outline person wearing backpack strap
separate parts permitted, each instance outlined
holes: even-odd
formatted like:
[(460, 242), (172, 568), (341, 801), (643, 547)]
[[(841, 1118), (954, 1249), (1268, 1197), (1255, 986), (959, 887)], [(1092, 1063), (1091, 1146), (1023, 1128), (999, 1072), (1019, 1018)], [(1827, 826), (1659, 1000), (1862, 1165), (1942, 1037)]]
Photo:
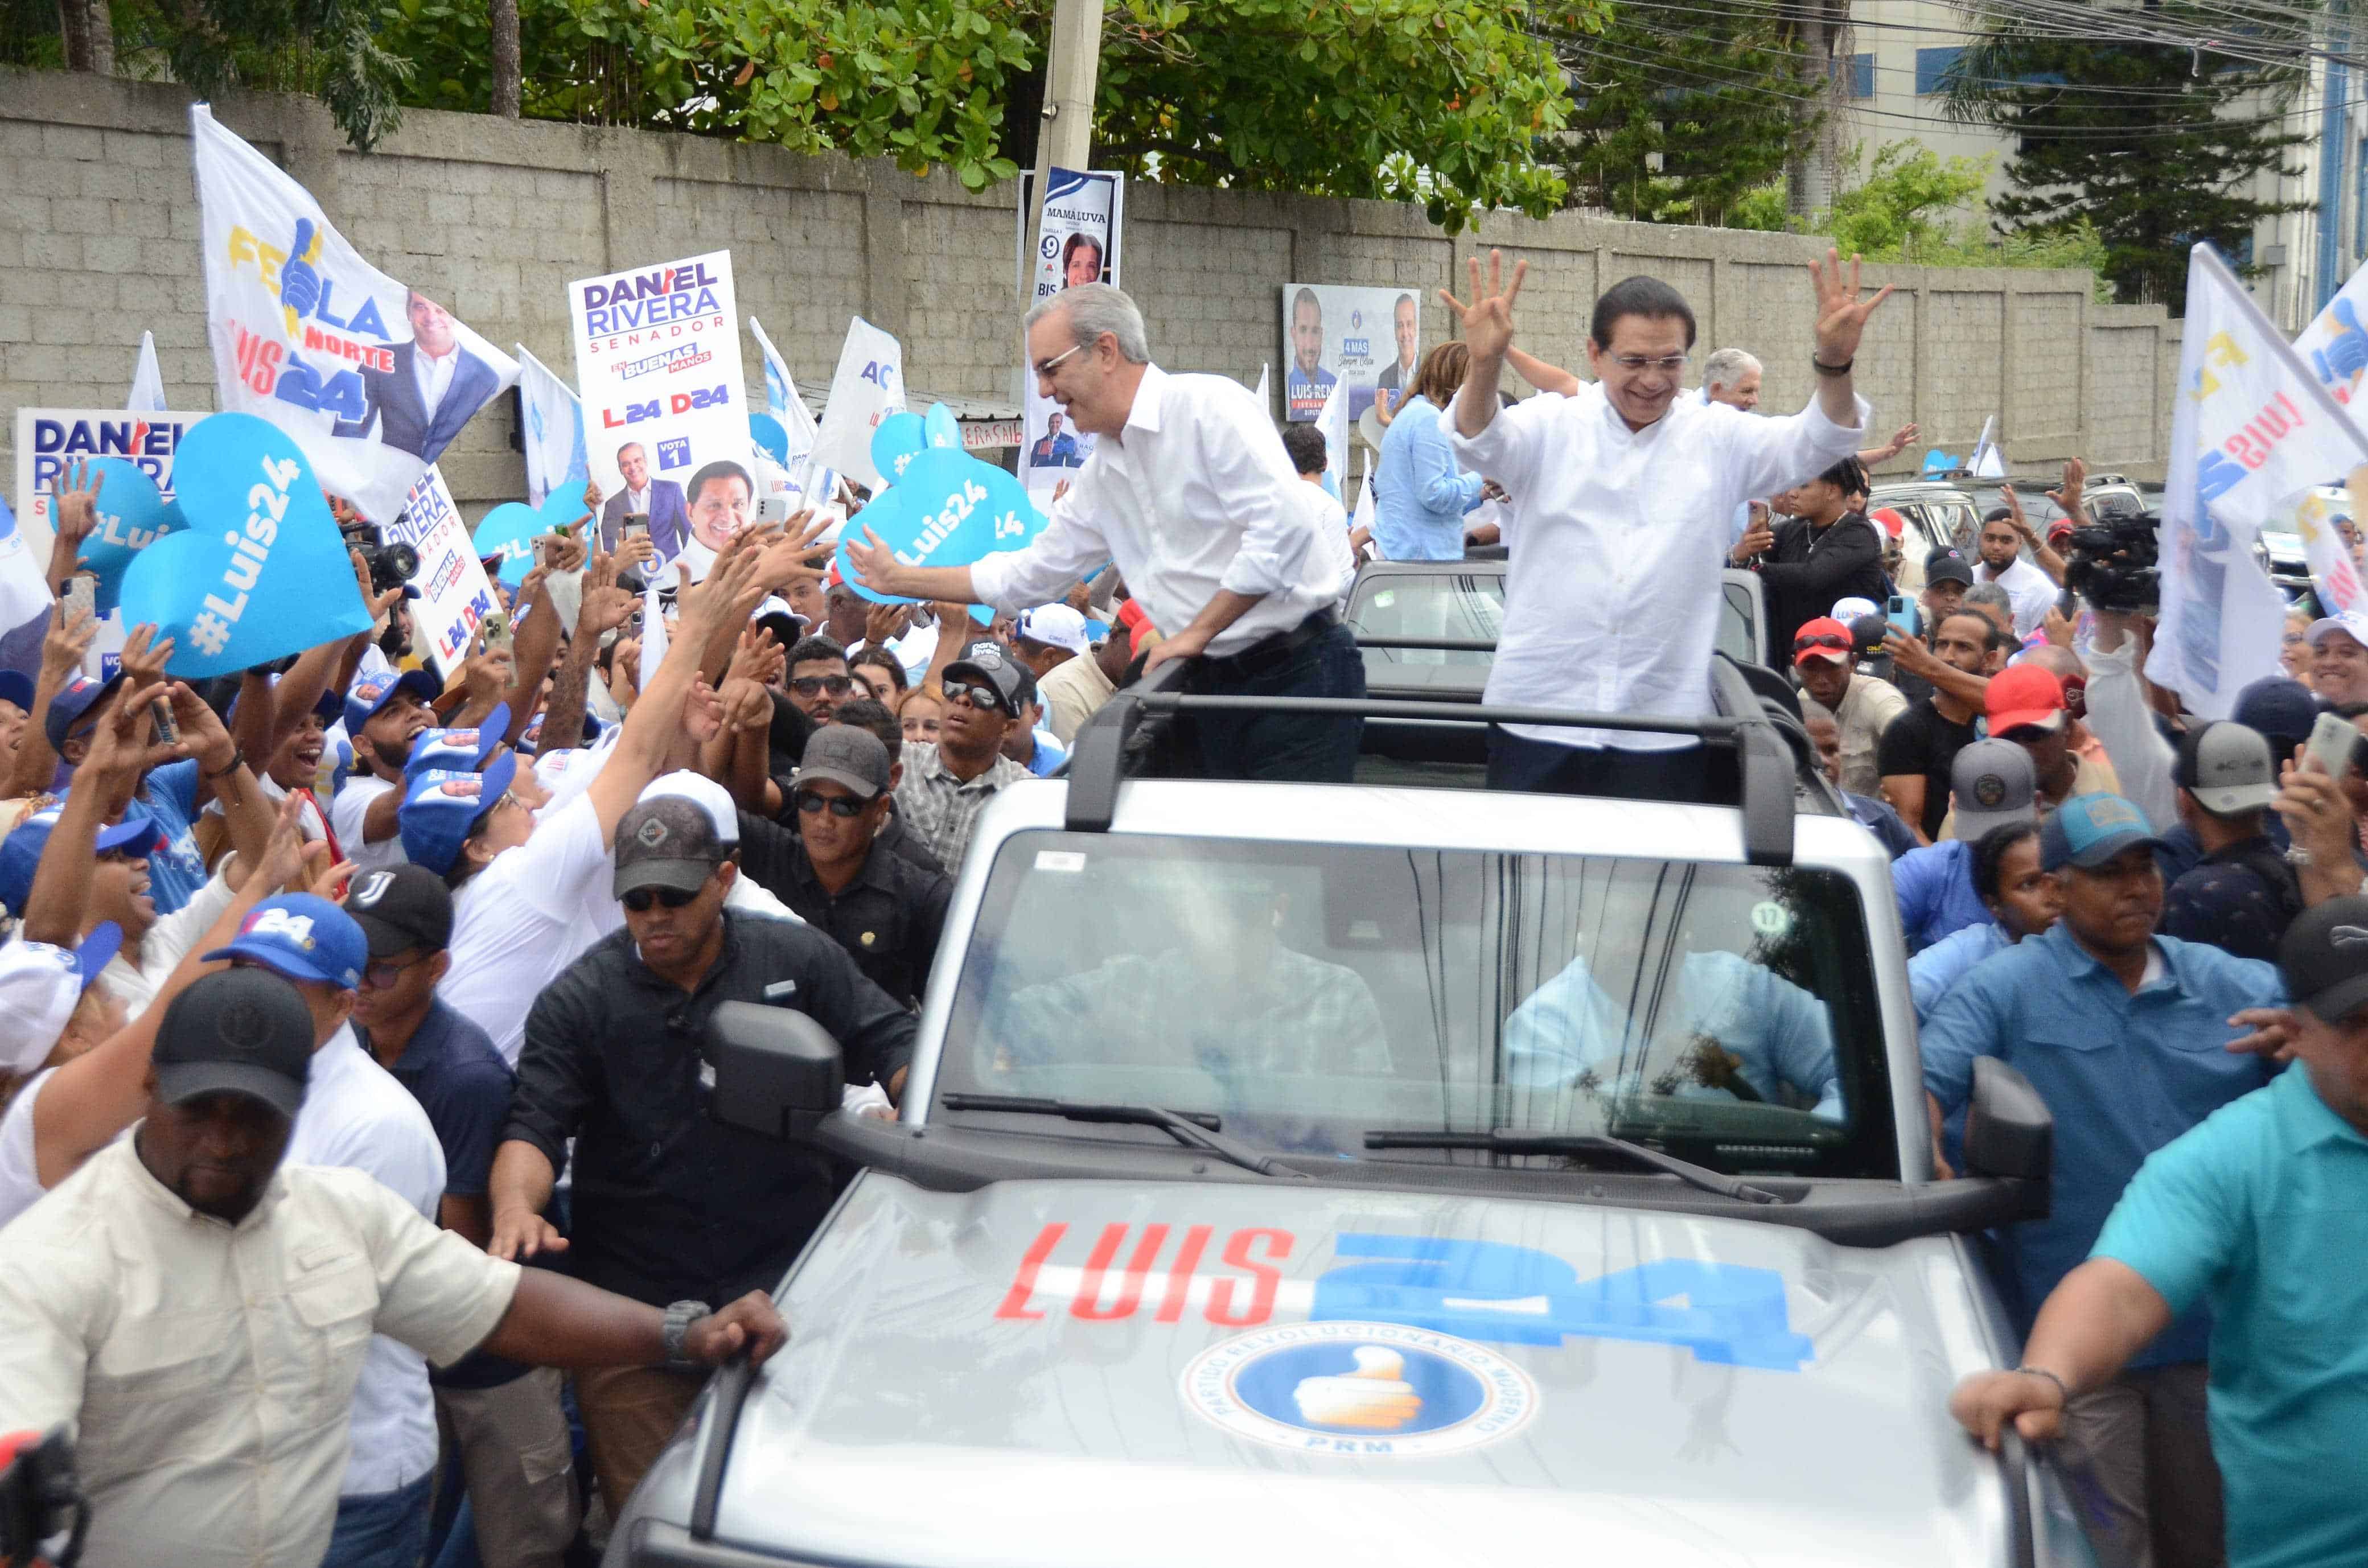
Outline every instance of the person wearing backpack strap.
[(2173, 883), (2166, 893), (2160, 931), (2180, 939), (2211, 944), (2237, 956), (2274, 961), (2280, 939), (2305, 904), (2296, 875), (2265, 831), (2265, 812), (2277, 789), (2277, 767), (2270, 744), (2260, 733), (2233, 722), (2203, 724), (2187, 734), (2176, 767), (2178, 813), (2205, 851), (2200, 862)]

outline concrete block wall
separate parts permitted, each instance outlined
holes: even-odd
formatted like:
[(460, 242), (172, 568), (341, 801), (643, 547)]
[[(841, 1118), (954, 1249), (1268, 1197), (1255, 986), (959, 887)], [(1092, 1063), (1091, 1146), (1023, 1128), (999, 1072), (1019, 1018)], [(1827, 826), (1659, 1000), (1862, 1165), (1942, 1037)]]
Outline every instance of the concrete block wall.
[[(522, 343), (563, 375), (573, 373), (563, 290), (571, 279), (712, 249), (732, 249), (742, 312), (760, 317), (803, 384), (827, 380), (849, 314), (859, 312), (903, 338), (910, 383), (945, 393), (1008, 399), (1016, 389), (1015, 187), (970, 192), (944, 175), (916, 180), (888, 165), (679, 136), (417, 111), (373, 154), (351, 153), (321, 107), (306, 98), (237, 94), (216, 104), (217, 116), (304, 183), (362, 255), (438, 299), (497, 345)], [(1748, 347), (1766, 362), (1765, 406), (1795, 409), (1809, 398), (1814, 303), (1804, 267), (1818, 243), (1798, 237), (1620, 223), (1565, 214), (1543, 222), (1498, 214), (1452, 242), (1405, 205), (1145, 185), (1128, 192), (1124, 280), (1146, 310), (1155, 355), (1172, 369), (1219, 371), (1255, 384), (1261, 363), (1283, 370), (1281, 286), (1296, 280), (1402, 288), (1418, 294), (1426, 346), (1452, 335), (1437, 288), (1464, 289), (1463, 257), (1493, 244), (1532, 263), (1520, 309), (1523, 346), (1583, 375), (1588, 310), (1600, 289), (1634, 272), (1656, 274), (1684, 290), (1699, 318), (1697, 359), (1721, 345)], [(0, 70), (0, 415), (26, 404), (115, 406), (123, 398), (141, 330), (154, 331), (169, 393), (178, 407), (212, 406), (184, 91), (169, 85)], [(2078, 454), (2123, 472), (2159, 473), (2180, 329), (2157, 308), (2093, 305), (2088, 273), (1869, 267), (1866, 280), (1899, 288), (1873, 322), (1859, 371), (1882, 436), (1914, 419), (1923, 437), (1887, 471), (1904, 474), (1925, 446), (1967, 447), (1993, 412), (2018, 467)], [(472, 516), (523, 489), (506, 405), (475, 419), (444, 460), (456, 493)], [(0, 476), (13, 476), (13, 418), (0, 418)], [(761, 395), (761, 366), (746, 343), (748, 386)]]

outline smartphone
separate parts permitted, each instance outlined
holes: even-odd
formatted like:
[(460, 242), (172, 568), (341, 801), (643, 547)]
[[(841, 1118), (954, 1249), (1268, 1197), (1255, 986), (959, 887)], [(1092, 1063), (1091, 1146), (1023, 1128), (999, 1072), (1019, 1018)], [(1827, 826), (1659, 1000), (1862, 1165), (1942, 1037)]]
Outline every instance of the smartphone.
[(1888, 598), (1886, 606), (1886, 619), (1905, 634), (1913, 636), (1918, 633), (1918, 615), (1915, 604), (1904, 596), (1894, 595)]
[(68, 619), (77, 611), (85, 616), (95, 616), (95, 598), (96, 578), (87, 574), (77, 574), (69, 579), (63, 601)]
[(645, 537), (649, 530), (649, 515), (645, 513), (632, 513), (625, 516), (622, 526), (623, 536), (627, 538)]
[(2328, 776), (2339, 780), (2346, 777), (2352, 767), (2362, 736), (2351, 721), (2333, 713), (2322, 713), (2317, 718), (2305, 745), (2306, 756), (2317, 759)]
[(502, 612), (495, 610), (484, 618), (484, 647), (489, 651), (496, 649), (507, 649), (512, 646), (514, 635), (513, 626), (510, 618)]
[(167, 701), (160, 698), (152, 703), (151, 710), (157, 742), (165, 744), (176, 744), (180, 737), (177, 725)]
[(754, 515), (754, 522), (760, 526), (784, 525), (791, 515), (796, 498), (784, 493), (758, 497)]

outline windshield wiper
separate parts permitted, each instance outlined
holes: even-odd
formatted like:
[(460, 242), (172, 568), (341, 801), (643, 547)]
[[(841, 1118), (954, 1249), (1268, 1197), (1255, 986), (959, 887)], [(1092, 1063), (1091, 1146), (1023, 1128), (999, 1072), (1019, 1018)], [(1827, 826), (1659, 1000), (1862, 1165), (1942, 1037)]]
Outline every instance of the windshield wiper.
[(1777, 1194), (1628, 1140), (1602, 1135), (1531, 1133), (1502, 1131), (1475, 1133), (1373, 1131), (1363, 1133), (1363, 1146), (1370, 1150), (1409, 1149), (1469, 1149), (1517, 1154), (1616, 1154), (1672, 1176), (1700, 1189), (1758, 1205), (1782, 1202)]
[(1178, 1142), (1262, 1175), (1297, 1180), (1312, 1179), (1271, 1156), (1214, 1131), (1219, 1119), (1201, 1113), (1183, 1114), (1151, 1106), (1085, 1103), (1040, 1097), (951, 1093), (941, 1096), (939, 1103), (946, 1109), (1059, 1116), (1075, 1121), (1144, 1125), (1165, 1130)]

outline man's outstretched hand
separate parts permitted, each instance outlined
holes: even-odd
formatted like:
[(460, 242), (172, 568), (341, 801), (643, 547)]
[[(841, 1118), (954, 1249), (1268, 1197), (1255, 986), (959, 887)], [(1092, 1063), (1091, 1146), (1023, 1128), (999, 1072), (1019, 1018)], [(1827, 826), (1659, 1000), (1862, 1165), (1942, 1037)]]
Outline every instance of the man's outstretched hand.
[(1485, 288), (1479, 256), (1467, 258), (1472, 302), (1467, 305), (1443, 288), (1438, 290), (1439, 298), (1460, 320), (1463, 339), (1474, 361), (1500, 362), (1514, 337), (1513, 306), (1526, 277), (1527, 260), (1518, 261), (1508, 282), (1504, 278), (1500, 251), (1491, 249)]
[(1895, 290), (1888, 284), (1871, 298), (1860, 299), (1860, 258), (1854, 255), (1845, 268), (1837, 250), (1829, 247), (1828, 257), (1809, 265), (1817, 302), (1816, 358), (1828, 366), (1843, 366), (1854, 359), (1867, 319)]

